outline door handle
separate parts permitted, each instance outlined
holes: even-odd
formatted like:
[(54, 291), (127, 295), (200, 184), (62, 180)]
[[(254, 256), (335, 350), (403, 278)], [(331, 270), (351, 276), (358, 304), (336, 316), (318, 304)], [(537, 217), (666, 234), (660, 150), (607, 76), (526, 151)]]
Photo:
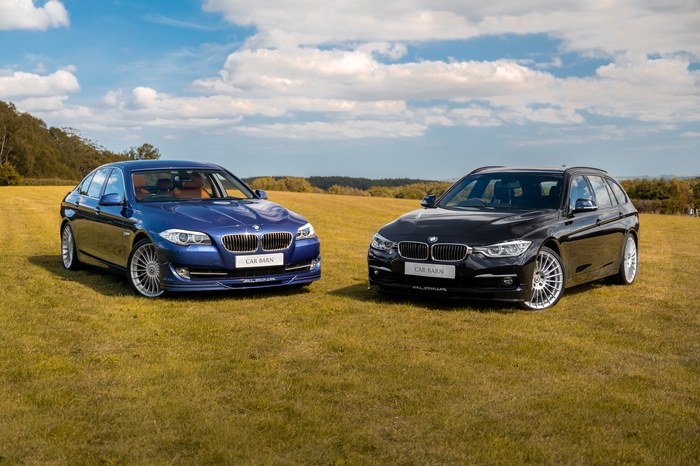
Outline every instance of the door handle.
[(598, 216), (600, 217), (597, 217), (596, 222), (597, 225), (601, 223), (603, 219), (602, 216)]
[(619, 212), (619, 218), (622, 218), (624, 216), (623, 212)]
[(100, 214), (101, 209), (99, 208), (101, 207), (97, 206), (94, 211), (95, 211), (95, 214)]

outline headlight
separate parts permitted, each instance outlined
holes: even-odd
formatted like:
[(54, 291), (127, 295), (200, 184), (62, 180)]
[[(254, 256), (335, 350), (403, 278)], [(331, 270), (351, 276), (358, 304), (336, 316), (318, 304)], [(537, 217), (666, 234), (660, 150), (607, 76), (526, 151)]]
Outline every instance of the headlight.
[(209, 236), (204, 233), (200, 232), (175, 229), (170, 229), (159, 233), (159, 236), (175, 244), (182, 245), (212, 245)]
[(311, 239), (316, 237), (315, 231), (313, 227), (309, 222), (303, 226), (299, 228), (296, 234), (296, 240), (307, 239)]
[(518, 240), (516, 241), (511, 241), (480, 247), (474, 247), (472, 252), (478, 252), (490, 257), (512, 257), (521, 255), (527, 250), (531, 243), (531, 241), (526, 241)]
[(397, 246), (397, 243), (389, 240), (377, 233), (374, 236), (371, 243), (371, 248), (383, 251), (388, 251)]

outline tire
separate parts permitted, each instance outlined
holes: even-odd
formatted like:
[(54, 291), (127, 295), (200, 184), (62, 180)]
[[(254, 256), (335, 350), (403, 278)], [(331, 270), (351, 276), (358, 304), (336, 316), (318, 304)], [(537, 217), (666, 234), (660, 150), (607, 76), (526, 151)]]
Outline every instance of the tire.
[(630, 285), (635, 281), (638, 271), (638, 249), (636, 240), (634, 235), (628, 233), (625, 240), (620, 266), (618, 273), (609, 277), (609, 282), (621, 285)]
[(536, 259), (532, 282), (532, 294), (529, 301), (520, 303), (521, 307), (527, 310), (544, 310), (555, 306), (561, 298), (564, 292), (566, 275), (562, 260), (556, 252), (549, 248), (543, 247), (539, 252)]
[(164, 293), (160, 286), (160, 267), (157, 252), (154, 245), (149, 239), (143, 239), (134, 245), (130, 254), (127, 265), (127, 280), (134, 291), (138, 294), (145, 297), (152, 298), (162, 296)]
[(62, 228), (61, 233), (61, 249), (62, 263), (64, 267), (69, 270), (76, 270), (81, 266), (77, 256), (77, 248), (75, 242), (75, 238), (70, 223), (66, 222)]

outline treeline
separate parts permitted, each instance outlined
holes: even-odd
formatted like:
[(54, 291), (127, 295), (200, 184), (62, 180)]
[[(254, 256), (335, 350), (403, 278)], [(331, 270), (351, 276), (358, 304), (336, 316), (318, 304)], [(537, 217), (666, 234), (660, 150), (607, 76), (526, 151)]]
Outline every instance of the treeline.
[[(448, 182), (428, 181), (406, 179), (409, 183), (402, 185), (400, 179), (371, 180), (363, 178), (339, 177), (312, 177), (308, 178), (292, 177), (260, 177), (243, 179), (253, 188), (274, 191), (284, 191), (314, 193), (395, 198), (414, 199), (420, 199), (429, 194), (440, 195), (452, 184)], [(369, 183), (359, 182), (346, 185), (335, 184), (329, 185), (319, 183), (319, 179), (346, 180), (363, 180), (377, 183), (373, 186)], [(328, 186), (324, 189), (311, 183), (312, 178), (322, 186)], [(357, 186), (369, 186), (365, 190)]]
[(71, 128), (47, 127), (44, 121), (27, 113), (18, 112), (13, 104), (0, 101), (0, 185), (21, 185), (26, 178), (29, 184), (50, 184), (68, 180), (76, 181), (81, 179), (96, 167), (106, 163), (128, 160), (155, 159), (161, 158), (159, 150), (148, 143), (119, 153), (107, 150), (96, 142), (82, 136), (78, 130)]
[(662, 179), (644, 179), (624, 180), (620, 183), (625, 189), (638, 211), (642, 213), (658, 213), (667, 214), (686, 213), (691, 209), (700, 209), (700, 178), (688, 179), (679, 179), (675, 178), (668, 180)]

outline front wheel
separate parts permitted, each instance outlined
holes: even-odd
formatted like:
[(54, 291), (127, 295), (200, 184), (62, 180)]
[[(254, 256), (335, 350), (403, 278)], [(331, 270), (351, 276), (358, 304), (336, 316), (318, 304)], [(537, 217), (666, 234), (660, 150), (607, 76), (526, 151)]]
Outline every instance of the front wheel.
[(77, 250), (75, 242), (75, 238), (71, 227), (69, 223), (66, 223), (63, 227), (61, 234), (61, 252), (63, 265), (66, 269), (75, 270), (79, 268), (80, 263), (77, 257)]
[(142, 296), (151, 298), (161, 296), (164, 292), (160, 286), (160, 266), (156, 249), (151, 240), (145, 239), (138, 242), (133, 248), (130, 255), (127, 266), (127, 274), (128, 282), (135, 291)]
[(562, 260), (556, 252), (549, 248), (543, 247), (540, 251), (537, 257), (532, 282), (532, 294), (530, 300), (520, 304), (524, 309), (531, 310), (543, 310), (551, 307), (557, 304), (564, 292), (565, 272)]
[(619, 272), (611, 277), (610, 278), (613, 283), (624, 285), (629, 285), (633, 283), (637, 275), (638, 267), (638, 257), (637, 242), (632, 234), (628, 234), (625, 241), (625, 244)]

